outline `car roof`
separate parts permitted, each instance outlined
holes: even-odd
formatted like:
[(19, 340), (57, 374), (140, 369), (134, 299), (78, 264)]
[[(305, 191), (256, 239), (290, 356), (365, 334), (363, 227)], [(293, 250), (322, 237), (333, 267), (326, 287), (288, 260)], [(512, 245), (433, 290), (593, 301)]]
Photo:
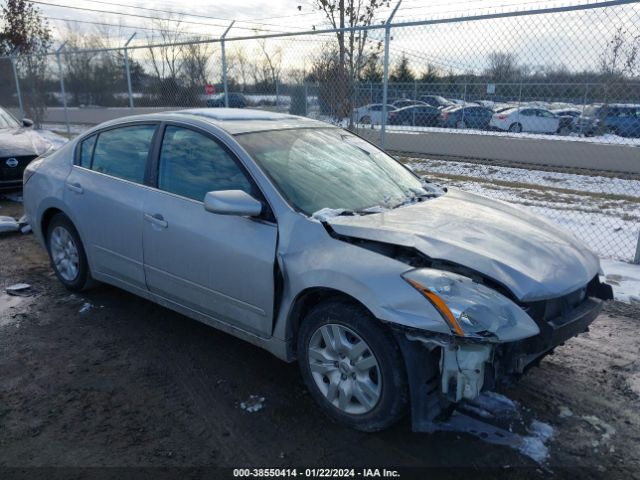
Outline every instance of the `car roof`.
[(132, 121), (160, 121), (193, 120), (205, 121), (222, 129), (233, 135), (243, 133), (262, 131), (298, 128), (339, 128), (331, 124), (299, 116), (261, 110), (228, 108), (198, 108), (147, 114), (124, 117), (108, 122), (104, 126), (111, 126)]

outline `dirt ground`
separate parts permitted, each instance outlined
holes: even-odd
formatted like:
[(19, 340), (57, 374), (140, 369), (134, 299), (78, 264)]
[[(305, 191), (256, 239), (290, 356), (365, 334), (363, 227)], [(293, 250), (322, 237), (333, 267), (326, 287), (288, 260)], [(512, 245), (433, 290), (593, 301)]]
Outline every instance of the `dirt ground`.
[[(433, 473), (459, 473), (459, 478), (474, 475), (489, 478), (506, 473), (511, 478), (639, 478), (640, 458), (640, 308), (615, 302), (609, 304), (590, 332), (568, 342), (505, 394), (533, 417), (554, 427), (549, 459), (542, 466), (510, 447), (493, 445), (468, 434), (456, 432), (412, 433), (407, 419), (389, 431), (367, 435), (332, 424), (320, 412), (303, 386), (296, 365), (283, 363), (265, 351), (120, 290), (103, 285), (80, 296), (71, 296), (54, 278), (45, 253), (31, 235), (15, 234), (0, 235), (0, 477), (8, 478), (21, 472), (31, 478), (51, 471), (31, 467), (72, 467), (81, 472), (91, 467), (233, 467), (326, 466), (430, 467)], [(7, 297), (4, 287), (19, 282), (32, 284), (35, 294), (26, 298)], [(239, 406), (252, 395), (265, 397), (264, 408), (252, 414)], [(0, 215), (20, 215), (22, 205), (0, 200)], [(93, 307), (80, 314), (85, 303)]]

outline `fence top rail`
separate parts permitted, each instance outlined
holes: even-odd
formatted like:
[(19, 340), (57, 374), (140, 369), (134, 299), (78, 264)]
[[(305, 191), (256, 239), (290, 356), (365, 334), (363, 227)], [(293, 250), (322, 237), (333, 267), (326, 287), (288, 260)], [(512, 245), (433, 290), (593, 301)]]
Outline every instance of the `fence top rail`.
[[(131, 46), (125, 47), (129, 50), (158, 48), (163, 47), (175, 47), (200, 44), (210, 44), (219, 43), (223, 41), (228, 42), (275, 38), (281, 38), (305, 36), (315, 36), (356, 31), (362, 31), (383, 30), (387, 28), (401, 28), (452, 23), (470, 22), (494, 19), (528, 16), (598, 9), (633, 4), (640, 4), (640, 0), (607, 0), (599, 2), (552, 7), (534, 8), (525, 10), (502, 12), (420, 20), (390, 24), (386, 23), (362, 26), (291, 32), (284, 32), (246, 36), (207, 39)], [(124, 50), (124, 46), (93, 49), (67, 50), (67, 52), (88, 53), (97, 53)], [(39, 56), (56, 55), (53, 51)], [(0, 56), (0, 59), (9, 59), (11, 56)]]

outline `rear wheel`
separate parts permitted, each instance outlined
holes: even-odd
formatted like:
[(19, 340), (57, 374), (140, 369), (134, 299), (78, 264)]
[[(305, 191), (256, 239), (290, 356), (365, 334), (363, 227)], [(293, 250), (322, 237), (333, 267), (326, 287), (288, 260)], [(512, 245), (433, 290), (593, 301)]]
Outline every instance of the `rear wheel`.
[(408, 402), (408, 390), (404, 363), (394, 338), (362, 307), (342, 301), (331, 301), (317, 306), (304, 318), (298, 337), (298, 360), (303, 378), (312, 395), (326, 414), (334, 420), (361, 431), (377, 431), (391, 426), (405, 413)]
[(522, 125), (519, 123), (514, 123), (509, 127), (509, 131), (511, 132), (518, 133), (522, 132)]
[(366, 115), (360, 118), (360, 123), (363, 124), (371, 124), (371, 117), (368, 115)]
[(461, 120), (456, 123), (456, 127), (459, 129), (462, 129), (467, 128), (466, 123), (463, 121)]
[(47, 231), (47, 247), (53, 269), (60, 282), (68, 289), (72, 291), (80, 291), (90, 286), (92, 282), (84, 249), (78, 234), (72, 223), (66, 215), (59, 213), (54, 216), (49, 224)]

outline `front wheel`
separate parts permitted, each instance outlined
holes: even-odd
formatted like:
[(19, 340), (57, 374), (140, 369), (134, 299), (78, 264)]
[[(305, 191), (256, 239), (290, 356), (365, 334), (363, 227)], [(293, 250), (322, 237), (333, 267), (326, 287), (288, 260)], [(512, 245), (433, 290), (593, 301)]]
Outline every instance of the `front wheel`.
[(402, 417), (408, 404), (408, 390), (404, 363), (398, 346), (391, 334), (384, 329), (380, 323), (361, 307), (340, 300), (317, 305), (304, 319), (298, 337), (298, 360), (303, 378), (311, 394), (326, 414), (334, 420), (362, 431), (376, 431), (389, 427)]

